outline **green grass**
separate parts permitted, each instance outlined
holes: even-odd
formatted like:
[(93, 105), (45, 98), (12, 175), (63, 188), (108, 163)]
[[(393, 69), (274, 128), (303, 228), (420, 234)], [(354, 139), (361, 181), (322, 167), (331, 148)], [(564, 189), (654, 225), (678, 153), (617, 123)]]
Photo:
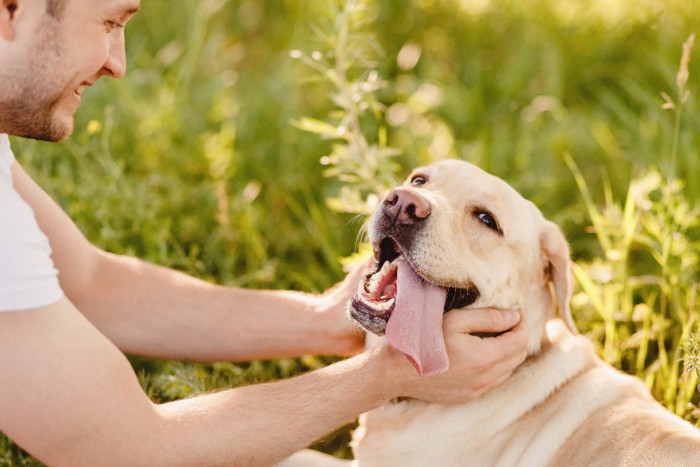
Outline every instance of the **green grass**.
[[(697, 368), (692, 366), (693, 333), (697, 333), (698, 230), (696, 206), (700, 197), (700, 120), (698, 113), (699, 46), (691, 52), (687, 99), (681, 111), (663, 109), (663, 92), (680, 104), (677, 77), (683, 43), (700, 25), (697, 2), (541, 0), (526, 2), (511, 0), (430, 0), (354, 2), (351, 12), (330, 1), (179, 0), (177, 9), (167, 2), (147, 1), (127, 29), (129, 70), (124, 80), (105, 80), (85, 94), (74, 136), (61, 146), (13, 139), (15, 155), (96, 244), (110, 251), (135, 255), (225, 285), (321, 291), (343, 277), (340, 259), (353, 253), (361, 223), (354, 216), (385, 186), (403, 178), (413, 166), (446, 157), (464, 158), (505, 179), (562, 226), (572, 246), (578, 284), (573, 308), (579, 325), (597, 344), (601, 355), (618, 367), (645, 380), (662, 404), (698, 424)], [(139, 359), (132, 360), (150, 397), (166, 401), (208, 390), (284, 377), (332, 362), (329, 358), (309, 357), (242, 364), (195, 365)], [(0, 466), (34, 462), (1, 439)], [(318, 448), (346, 455), (347, 428), (326, 438)]]

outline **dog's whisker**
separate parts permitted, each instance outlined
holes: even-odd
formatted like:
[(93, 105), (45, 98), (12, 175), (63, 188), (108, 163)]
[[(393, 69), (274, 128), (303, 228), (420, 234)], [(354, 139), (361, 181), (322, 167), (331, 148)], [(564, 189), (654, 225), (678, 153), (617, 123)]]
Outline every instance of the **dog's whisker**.
[(365, 222), (360, 228), (356, 237), (354, 248), (357, 252), (359, 245), (363, 243), (368, 242), (369, 236), (369, 223)]
[(355, 223), (359, 221), (364, 222), (366, 222), (364, 218), (368, 215), (365, 213), (359, 213), (354, 216), (349, 220), (347, 221), (346, 225), (354, 224)]

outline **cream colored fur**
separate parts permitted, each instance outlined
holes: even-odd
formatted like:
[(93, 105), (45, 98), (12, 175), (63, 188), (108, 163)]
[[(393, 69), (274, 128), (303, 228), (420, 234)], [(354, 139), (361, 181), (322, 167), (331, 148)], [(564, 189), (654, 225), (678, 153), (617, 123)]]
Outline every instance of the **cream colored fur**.
[(459, 406), (446, 406), (409, 401), (388, 405), (363, 415), (353, 440), (356, 463), (361, 466), (543, 466), (550, 465), (573, 466), (695, 466), (700, 465), (700, 435), (695, 428), (667, 411), (653, 400), (641, 381), (616, 371), (596, 357), (589, 342), (584, 337), (571, 335), (557, 319), (548, 323), (548, 341), (541, 354), (526, 361), (508, 381), (480, 398)]
[[(469, 282), (475, 284), (481, 295), (471, 307), (520, 308), (527, 322), (529, 357), (505, 383), (467, 404), (448, 406), (409, 400), (393, 403), (362, 415), (352, 443), (357, 466), (544, 466), (548, 465), (579, 466), (700, 466), (700, 431), (658, 405), (640, 380), (620, 373), (596, 357), (590, 342), (575, 333), (569, 309), (570, 287), (568, 246), (560, 230), (506, 183), (465, 162), (450, 160), (414, 171), (428, 179), (420, 188), (405, 184), (430, 202), (431, 212), (414, 244), (412, 255), (417, 272), (439, 285), (460, 287)], [(498, 220), (503, 236), (487, 228), (473, 213), (488, 210)], [(554, 317), (557, 306), (566, 325)]]

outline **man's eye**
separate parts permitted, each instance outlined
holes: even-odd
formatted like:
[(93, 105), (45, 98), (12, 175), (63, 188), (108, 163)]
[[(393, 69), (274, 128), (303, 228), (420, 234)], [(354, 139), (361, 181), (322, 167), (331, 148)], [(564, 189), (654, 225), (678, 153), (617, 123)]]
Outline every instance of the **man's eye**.
[(108, 31), (111, 31), (116, 29), (120, 29), (124, 28), (125, 25), (118, 21), (106, 21), (105, 25), (106, 24)]
[(503, 233), (498, 224), (498, 223), (494, 217), (490, 212), (481, 210), (476, 210), (475, 215), (479, 221), (480, 221), (488, 227), (501, 235)]
[(411, 185), (415, 186), (419, 186), (424, 185), (427, 181), (426, 177), (425, 177), (421, 175), (417, 175), (410, 179), (410, 181)]

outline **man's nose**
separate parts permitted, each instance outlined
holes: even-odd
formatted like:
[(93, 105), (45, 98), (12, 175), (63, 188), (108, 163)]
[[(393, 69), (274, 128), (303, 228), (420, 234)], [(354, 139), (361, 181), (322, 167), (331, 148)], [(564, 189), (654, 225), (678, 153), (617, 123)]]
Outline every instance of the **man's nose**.
[(395, 220), (395, 222), (402, 224), (412, 224), (423, 220), (429, 216), (431, 212), (431, 207), (428, 201), (414, 191), (404, 187), (400, 187), (390, 191), (384, 200), (382, 208), (384, 213)]
[(125, 75), (127, 67), (125, 48), (125, 41), (123, 29), (118, 33), (113, 35), (110, 39), (110, 45), (109, 54), (103, 68), (105, 74), (114, 78), (120, 78)]

